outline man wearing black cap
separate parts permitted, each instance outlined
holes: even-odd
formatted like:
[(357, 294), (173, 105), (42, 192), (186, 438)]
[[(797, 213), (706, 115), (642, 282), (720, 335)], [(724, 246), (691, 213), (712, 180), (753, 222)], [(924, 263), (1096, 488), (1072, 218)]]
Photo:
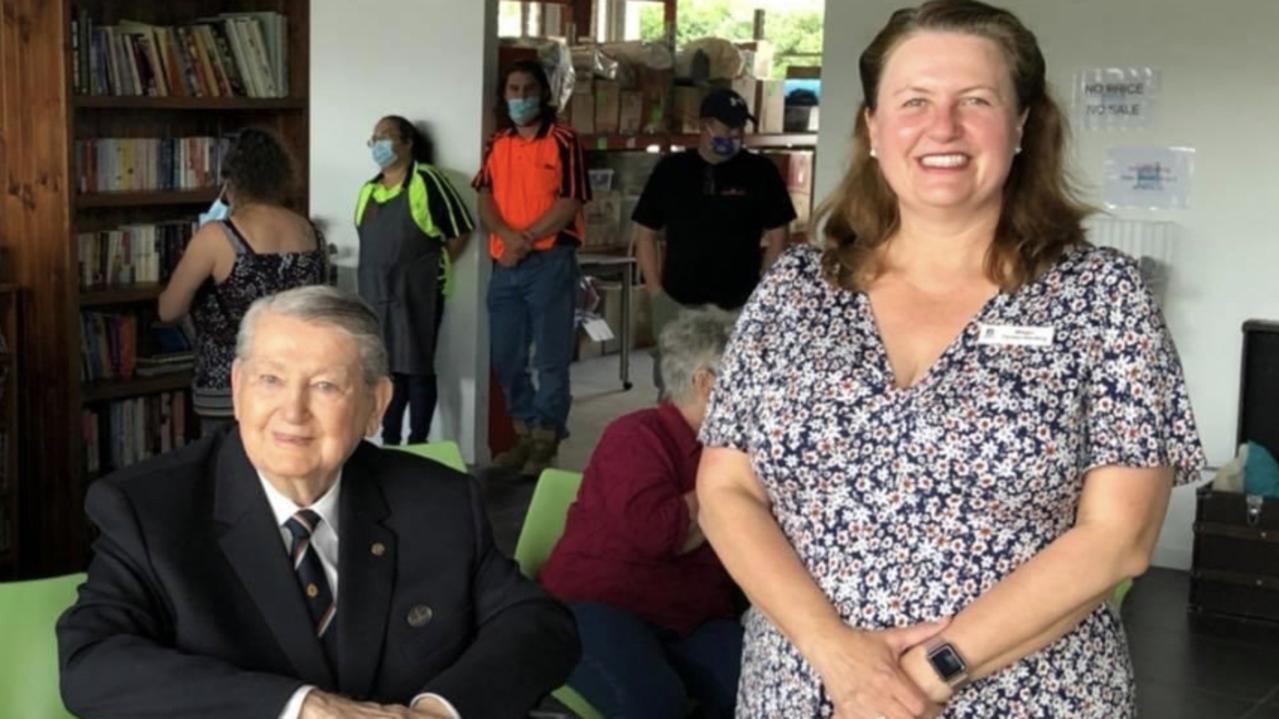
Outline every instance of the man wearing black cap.
[[(654, 336), (683, 308), (711, 303), (729, 311), (742, 307), (757, 284), (762, 270), (771, 264), (785, 248), (788, 224), (797, 216), (777, 167), (764, 157), (742, 150), (745, 122), (754, 121), (743, 98), (731, 89), (713, 90), (701, 104), (698, 151), (674, 153), (661, 160), (650, 177), (633, 214), (636, 252), (653, 304)], [(654, 376), (659, 390), (663, 389), (659, 357), (654, 356)], [(665, 231), (665, 252), (659, 252), (658, 233)]]

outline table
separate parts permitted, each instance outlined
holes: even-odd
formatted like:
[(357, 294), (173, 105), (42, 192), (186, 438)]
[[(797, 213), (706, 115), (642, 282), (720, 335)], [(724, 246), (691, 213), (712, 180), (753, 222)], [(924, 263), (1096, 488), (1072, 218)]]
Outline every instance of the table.
[(629, 366), (632, 337), (631, 301), (634, 283), (634, 272), (637, 262), (633, 256), (627, 256), (581, 253), (577, 256), (582, 273), (594, 276), (620, 276), (622, 282), (619, 374), (624, 390), (630, 390), (633, 386), (629, 378)]

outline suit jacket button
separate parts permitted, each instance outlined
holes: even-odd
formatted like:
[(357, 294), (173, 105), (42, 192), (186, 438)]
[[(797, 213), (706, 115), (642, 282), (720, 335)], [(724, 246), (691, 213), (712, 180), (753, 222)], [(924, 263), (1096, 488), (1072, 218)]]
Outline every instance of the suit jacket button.
[(371, 547), (371, 553), (375, 556), (380, 557), (385, 554), (386, 548), (384, 544), (380, 542), (374, 542)]
[(428, 605), (415, 605), (410, 610), (407, 617), (408, 624), (413, 627), (419, 628), (427, 624), (433, 618), (433, 610)]

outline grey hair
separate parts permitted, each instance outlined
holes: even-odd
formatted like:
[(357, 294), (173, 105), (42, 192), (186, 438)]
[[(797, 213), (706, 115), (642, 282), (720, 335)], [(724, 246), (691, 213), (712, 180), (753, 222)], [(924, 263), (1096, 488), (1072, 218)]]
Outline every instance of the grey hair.
[(349, 336), (358, 346), (363, 379), (370, 387), (389, 374), (388, 356), (378, 319), (373, 310), (357, 295), (328, 285), (310, 285), (280, 292), (254, 301), (240, 323), (236, 343), (236, 358), (242, 361), (247, 359), (258, 320), (264, 313), (273, 313), (335, 328)]
[(662, 330), (659, 338), (660, 368), (666, 389), (664, 397), (679, 404), (692, 399), (693, 378), (700, 369), (717, 374), (720, 361), (731, 336), (737, 315), (711, 305), (683, 311)]

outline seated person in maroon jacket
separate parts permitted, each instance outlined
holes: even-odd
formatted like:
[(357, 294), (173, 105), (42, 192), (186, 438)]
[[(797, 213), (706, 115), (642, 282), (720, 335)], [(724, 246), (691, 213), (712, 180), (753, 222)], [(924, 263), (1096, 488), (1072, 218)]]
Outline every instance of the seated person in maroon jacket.
[(734, 585), (696, 523), (697, 503), (694, 486), (701, 450), (697, 437), (723, 350), (732, 331), (733, 314), (713, 308), (685, 311), (662, 331), (659, 343), (667, 396), (659, 406), (629, 414), (609, 424), (587, 467), (577, 500), (569, 510), (565, 532), (539, 577), (546, 589), (568, 603), (577, 620), (584, 655), (567, 682), (607, 717), (685, 717), (691, 699), (696, 700), (701, 717), (731, 717), (734, 710), (742, 644), (742, 628), (734, 613)]

